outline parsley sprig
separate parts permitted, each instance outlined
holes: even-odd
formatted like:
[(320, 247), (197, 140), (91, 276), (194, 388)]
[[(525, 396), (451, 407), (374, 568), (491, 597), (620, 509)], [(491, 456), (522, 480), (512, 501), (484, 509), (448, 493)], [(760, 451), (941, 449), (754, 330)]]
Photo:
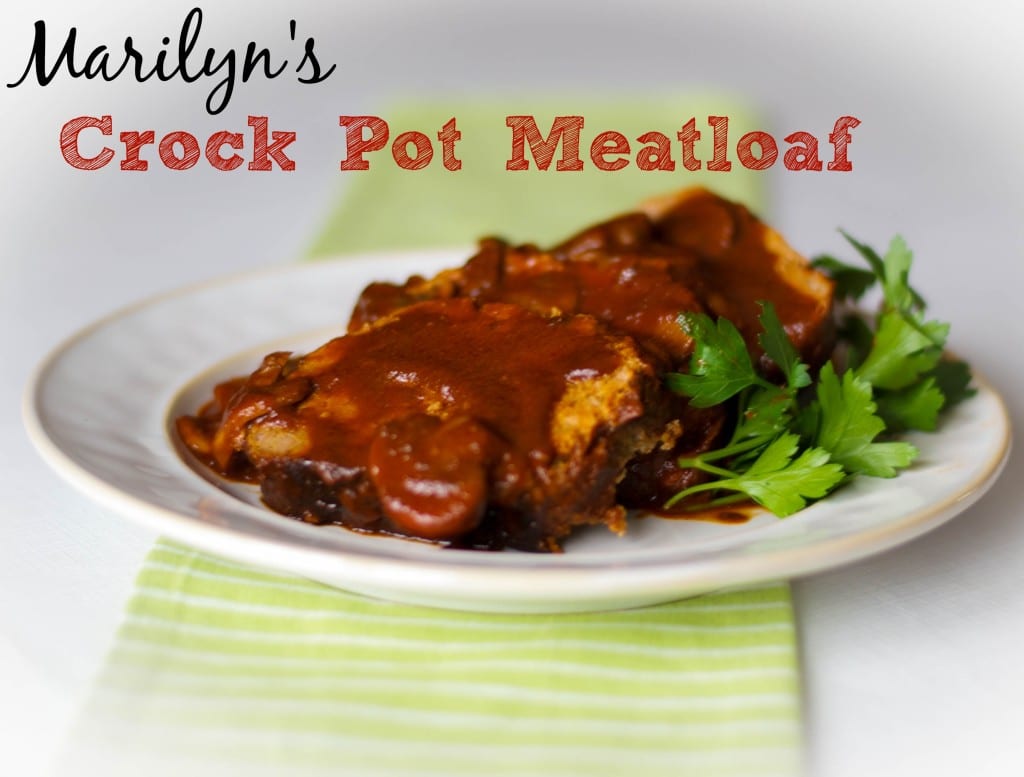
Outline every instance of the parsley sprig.
[(869, 269), (849, 265), (827, 255), (812, 263), (833, 277), (837, 301), (858, 300), (877, 283), (882, 289), (882, 303), (875, 318), (851, 311), (839, 324), (840, 337), (847, 342), (842, 367), (829, 360), (813, 382), (808, 366), (802, 362), (770, 302), (761, 302), (759, 345), (784, 376), (778, 385), (760, 375), (738, 329), (724, 317), (715, 321), (702, 313), (683, 313), (678, 324), (696, 342), (688, 373), (671, 373), (665, 378), (670, 389), (686, 396), (699, 408), (736, 399), (737, 419), (731, 437), (721, 448), (678, 460), (680, 466), (708, 472), (713, 479), (677, 493), (666, 504), (666, 508), (701, 492), (713, 492), (714, 498), (701, 507), (722, 505), (749, 498), (781, 517), (791, 515), (857, 475), (891, 478), (914, 461), (919, 450), (905, 441), (885, 439), (891, 433), (913, 429), (934, 431), (940, 411), (972, 395), (968, 365), (943, 356), (950, 325), (925, 318), (926, 303), (908, 281), (913, 256), (902, 237), (893, 238), (884, 256), (842, 232)]

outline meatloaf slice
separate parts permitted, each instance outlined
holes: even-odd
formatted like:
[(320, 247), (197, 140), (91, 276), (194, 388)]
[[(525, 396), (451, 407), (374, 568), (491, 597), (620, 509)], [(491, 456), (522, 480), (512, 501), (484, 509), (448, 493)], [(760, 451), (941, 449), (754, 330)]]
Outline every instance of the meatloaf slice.
[(260, 483), (265, 502), (275, 510), (314, 523), (337, 523), (356, 529), (393, 533), (463, 546), (551, 551), (578, 525), (603, 523), (616, 531), (624, 530), (625, 510), (616, 503), (616, 488), (630, 459), (661, 446), (670, 447), (678, 434), (654, 366), (629, 337), (613, 334), (591, 316), (542, 316), (516, 304), (478, 304), (466, 297), (422, 302), (401, 309), (352, 334), (332, 340), (304, 357), (272, 353), (248, 380), (229, 384), (202, 413), (179, 420), (180, 435), (196, 454), (224, 475), (247, 476)]

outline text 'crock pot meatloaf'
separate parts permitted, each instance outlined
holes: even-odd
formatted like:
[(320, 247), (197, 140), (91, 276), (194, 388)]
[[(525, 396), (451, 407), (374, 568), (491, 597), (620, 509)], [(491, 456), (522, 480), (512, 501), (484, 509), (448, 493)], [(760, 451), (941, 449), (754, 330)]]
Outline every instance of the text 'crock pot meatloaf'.
[(545, 317), (510, 303), (476, 304), (465, 297), (408, 306), (355, 333), (331, 341), (297, 360), (284, 353), (270, 354), (251, 378), (226, 385), (198, 416), (179, 419), (179, 433), (193, 452), (222, 474), (258, 480), (269, 507), (314, 523), (338, 523), (352, 528), (395, 533), (465, 546), (553, 551), (574, 526), (600, 523), (624, 531), (625, 511), (615, 500), (615, 489), (628, 461), (660, 444), (671, 445), (678, 431), (654, 366), (628, 337), (612, 334), (591, 316)]
[(687, 311), (727, 317), (737, 325), (767, 376), (775, 369), (757, 344), (759, 301), (769, 300), (805, 361), (819, 366), (832, 348), (832, 283), (745, 208), (698, 188), (644, 204), (639, 210), (590, 227), (549, 250), (487, 238), (465, 265), (399, 284), (373, 283), (364, 290), (350, 318), (348, 334), (301, 358), (272, 353), (251, 377), (223, 383), (200, 414), (179, 419), (179, 434), (196, 456), (223, 475), (260, 482), (265, 503), (277, 511), (316, 523), (337, 523), (360, 530), (396, 533), (466, 547), (555, 550), (575, 526), (600, 523), (624, 531), (625, 508), (659, 509), (672, 495), (705, 477), (676, 463), (718, 445), (730, 424), (729, 407), (694, 408), (662, 386), (663, 372), (686, 369), (694, 344), (678, 325), (679, 314)]

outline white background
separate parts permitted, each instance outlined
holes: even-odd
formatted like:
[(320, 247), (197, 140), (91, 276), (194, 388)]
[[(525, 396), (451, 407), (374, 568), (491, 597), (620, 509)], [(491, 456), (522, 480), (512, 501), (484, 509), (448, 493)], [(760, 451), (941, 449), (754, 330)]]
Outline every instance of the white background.
[[(340, 67), (324, 85), (302, 87), (285, 79), (240, 87), (225, 114), (209, 118), (202, 108), (208, 86), (71, 81), (66, 76), (44, 89), (29, 84), (0, 93), (0, 333), (4, 366), (0, 380), (0, 494), (0, 765), (5, 774), (34, 774), (50, 759), (111, 639), (137, 567), (153, 537), (88, 503), (51, 475), (27, 444), (18, 413), (22, 387), (43, 353), (80, 326), (131, 301), (199, 279), (295, 259), (323, 223), (326, 207), (340, 187), (338, 114), (372, 112), (393, 97), (583, 89), (601, 94), (723, 86), (752, 100), (779, 130), (807, 129), (823, 136), (840, 114), (859, 116), (848, 174), (771, 173), (773, 220), (800, 250), (840, 251), (837, 225), (880, 243), (899, 231), (917, 251), (916, 278), (936, 314), (954, 322), (952, 345), (1000, 388), (1021, 428), (1023, 383), (1024, 191), (1021, 17), (1014, 3), (700, 3), (330, 3), (294, 0), (286, 5), (206, 2), (203, 44), (229, 46), (257, 39), (286, 50), (289, 17)], [(1024, 489), (1015, 459), (1000, 482), (978, 506), (927, 537), (872, 560), (800, 581), (796, 586), (812, 776), (1019, 774), (1024, 756)], [(218, 129), (243, 129), (247, 112), (280, 117), (298, 134), (296, 173), (222, 175), (198, 167), (188, 173), (72, 170), (61, 158), (56, 140), (60, 126), (71, 116), (113, 114), (116, 129), (186, 129), (201, 137)], [(35, 19), (44, 18), (56, 32), (77, 24), (84, 39), (114, 43), (131, 34), (140, 42), (177, 32), (189, 3), (63, 2), (7, 7), (0, 13), (0, 75), (6, 84), (23, 72)]]

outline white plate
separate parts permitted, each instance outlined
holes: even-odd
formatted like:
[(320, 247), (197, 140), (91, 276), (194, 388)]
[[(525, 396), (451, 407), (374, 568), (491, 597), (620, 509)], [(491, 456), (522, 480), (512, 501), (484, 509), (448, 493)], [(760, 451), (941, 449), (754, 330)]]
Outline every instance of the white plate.
[(342, 331), (357, 294), (372, 279), (402, 280), (413, 272), (428, 273), (463, 261), (462, 252), (443, 252), (368, 256), (294, 266), (227, 279), (151, 300), (99, 321), (62, 345), (41, 365), (25, 396), (25, 421), (33, 442), (58, 473), (97, 501), (170, 537), (212, 553), (297, 574), (352, 591), (409, 602), (462, 609), (529, 612), (582, 611), (652, 604), (725, 587), (808, 574), (880, 552), (928, 531), (969, 507), (995, 480), (1007, 457), (1010, 437), (1007, 413), (998, 395), (980, 379), (978, 394), (946, 417), (937, 433), (910, 436), (923, 453), (913, 467), (894, 480), (864, 479), (784, 521), (765, 513), (740, 526), (647, 517), (633, 521), (625, 538), (594, 528), (569, 541), (563, 555), (458, 551), (396, 538), (365, 536), (334, 527), (315, 527), (277, 515), (261, 505), (254, 488), (220, 482), (189, 467), (179, 454), (169, 427), (175, 416), (195, 410), (219, 379), (251, 371), (264, 353), (274, 350), (307, 350)]

